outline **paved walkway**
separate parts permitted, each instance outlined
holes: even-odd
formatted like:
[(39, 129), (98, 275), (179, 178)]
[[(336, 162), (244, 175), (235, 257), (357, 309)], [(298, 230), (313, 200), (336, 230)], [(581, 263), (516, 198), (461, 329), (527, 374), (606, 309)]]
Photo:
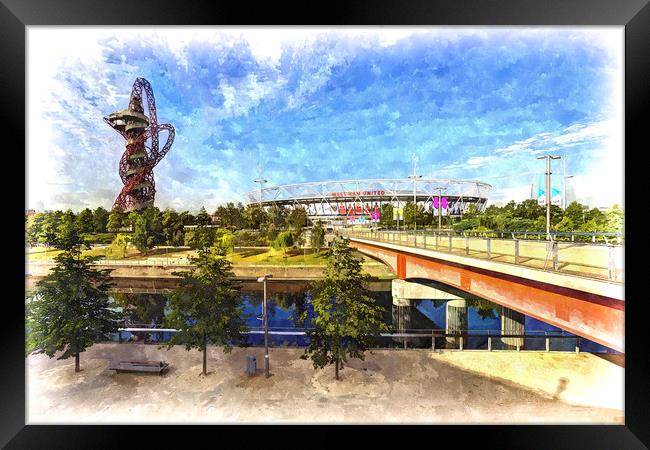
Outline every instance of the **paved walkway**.
[[(299, 359), (302, 349), (271, 349), (272, 377), (263, 377), (263, 348), (235, 349), (229, 355), (215, 347), (208, 350), (208, 377), (201, 376), (201, 353), (178, 347), (168, 350), (137, 344), (99, 344), (81, 355), (82, 372), (75, 374), (73, 359), (58, 361), (39, 354), (28, 357), (28, 423), (185, 423), (190, 422), (225, 423), (578, 423), (623, 424), (622, 397), (623, 368), (593, 355), (528, 353), (446, 352), (440, 353), (422, 350), (400, 351), (381, 350), (368, 355), (365, 361), (353, 360), (341, 371), (342, 381), (334, 380), (333, 368), (315, 371), (309, 361)], [(109, 362), (123, 359), (164, 359), (172, 364), (166, 376), (119, 373), (108, 370)], [(258, 375), (249, 379), (244, 373), (246, 353), (257, 355)]]

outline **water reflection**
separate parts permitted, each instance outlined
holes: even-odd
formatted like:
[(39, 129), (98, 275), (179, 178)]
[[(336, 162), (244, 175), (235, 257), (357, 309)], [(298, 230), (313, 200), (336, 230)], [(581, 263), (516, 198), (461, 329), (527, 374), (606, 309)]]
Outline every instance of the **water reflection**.
[[(383, 321), (392, 327), (394, 332), (413, 333), (419, 330), (434, 330), (442, 332), (458, 332), (462, 330), (493, 334), (490, 347), (495, 350), (516, 348), (517, 344), (524, 350), (546, 350), (545, 332), (560, 333), (560, 329), (528, 316), (505, 309), (501, 306), (482, 299), (452, 300), (400, 300), (394, 303), (390, 289), (372, 290), (371, 295), (384, 310)], [(310, 303), (312, 298), (306, 283), (299, 287), (294, 283), (283, 292), (283, 283), (270, 283), (267, 298), (270, 328), (290, 333), (310, 326), (314, 313)], [(163, 327), (165, 315), (168, 311), (166, 294), (149, 294), (117, 293), (111, 295), (125, 314), (125, 327)], [(262, 330), (263, 322), (257, 318), (262, 316), (263, 293), (257, 286), (244, 284), (241, 294), (244, 304), (247, 325), (253, 330)], [(431, 348), (431, 336), (425, 337), (392, 337), (378, 338), (378, 347), (404, 347), (405, 340), (409, 348)], [(171, 333), (123, 332), (121, 339), (142, 342), (167, 342)], [(305, 346), (309, 343), (306, 337), (287, 334), (270, 336), (271, 346)], [(465, 349), (488, 349), (488, 337), (471, 335), (462, 342)], [(575, 339), (551, 339), (549, 350), (554, 351), (575, 351)], [(580, 343), (581, 351), (600, 353), (617, 353), (611, 349), (581, 338)], [(454, 336), (435, 338), (435, 348), (459, 348), (459, 338)], [(540, 337), (512, 338), (498, 338), (502, 331), (514, 333), (523, 331)], [(250, 345), (263, 345), (263, 334), (251, 334), (248, 341)], [(306, 322), (299, 322), (298, 318), (305, 310), (308, 316)]]

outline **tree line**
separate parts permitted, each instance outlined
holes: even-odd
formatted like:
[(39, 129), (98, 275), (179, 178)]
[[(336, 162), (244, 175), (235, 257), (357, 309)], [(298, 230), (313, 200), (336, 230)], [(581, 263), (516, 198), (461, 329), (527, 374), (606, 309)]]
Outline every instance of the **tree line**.
[[(87, 208), (76, 214), (69, 210), (64, 212), (60, 210), (35, 214), (26, 219), (26, 243), (30, 245), (41, 244), (55, 247), (57, 236), (56, 230), (66, 217), (73, 219), (79, 231), (87, 243), (110, 243), (115, 241), (117, 233), (128, 233), (128, 240), (142, 252), (146, 252), (153, 247), (162, 245), (200, 247), (203, 241), (215, 242), (225, 247), (234, 245), (247, 246), (270, 246), (286, 249), (292, 246), (305, 244), (303, 230), (306, 226), (311, 224), (304, 209), (298, 208), (290, 210), (275, 205), (265, 209), (255, 205), (242, 206), (231, 202), (217, 208), (212, 217), (203, 206), (196, 215), (186, 211), (178, 212), (170, 208), (162, 210), (154, 206), (135, 212), (126, 213), (116, 210), (109, 212), (100, 206), (94, 210)], [(200, 225), (217, 225), (218, 228), (187, 229), (186, 226), (196, 226)], [(317, 239), (315, 243), (320, 248), (324, 244)], [(125, 237), (120, 237), (117, 244), (121, 244)]]
[[(489, 205), (483, 212), (479, 212), (476, 204), (470, 204), (467, 211), (459, 218), (442, 216), (442, 226), (457, 231), (499, 231), (504, 230), (513, 231), (546, 232), (546, 207), (539, 205), (535, 199), (529, 199), (518, 203), (513, 200), (503, 206)], [(608, 210), (604, 212), (597, 208), (592, 208), (574, 201), (563, 210), (559, 206), (551, 205), (551, 231), (560, 232), (623, 232), (624, 218), (624, 213), (621, 207), (615, 204)], [(412, 202), (406, 202), (400, 227), (411, 228), (433, 227), (437, 229), (438, 221), (437, 211), (426, 213), (420, 205), (416, 208)], [(380, 225), (391, 228), (395, 228), (397, 223), (393, 219), (393, 205), (386, 204), (381, 207)]]

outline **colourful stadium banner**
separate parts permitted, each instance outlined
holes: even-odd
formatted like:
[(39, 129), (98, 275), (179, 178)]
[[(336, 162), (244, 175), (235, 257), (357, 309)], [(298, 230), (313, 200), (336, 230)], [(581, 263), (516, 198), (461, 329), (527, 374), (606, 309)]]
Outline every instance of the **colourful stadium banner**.
[[(546, 206), (546, 175), (539, 175), (537, 182), (537, 198), (538, 204), (542, 206)], [(551, 205), (561, 206), (562, 202), (561, 189), (553, 185), (553, 178), (551, 175)]]

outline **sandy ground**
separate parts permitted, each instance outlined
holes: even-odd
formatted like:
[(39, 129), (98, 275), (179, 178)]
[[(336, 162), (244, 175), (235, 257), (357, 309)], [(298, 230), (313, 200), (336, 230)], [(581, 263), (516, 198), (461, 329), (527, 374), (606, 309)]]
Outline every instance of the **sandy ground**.
[[(589, 354), (520, 352), (434, 352), (423, 350), (379, 350), (367, 355), (365, 361), (353, 360), (341, 371), (341, 380), (336, 382), (333, 367), (315, 371), (310, 361), (299, 359), (302, 349), (271, 349), (271, 378), (263, 377), (263, 348), (235, 349), (229, 355), (216, 347), (208, 349), (208, 377), (201, 376), (201, 353), (178, 347), (168, 350), (141, 344), (99, 344), (81, 354), (81, 373), (75, 374), (73, 359), (59, 361), (43, 355), (30, 355), (27, 359), (27, 423), (228, 423), (572, 423), (623, 424), (623, 367)], [(108, 369), (110, 362), (129, 359), (165, 360), (172, 364), (165, 375), (116, 373)], [(249, 378), (245, 373), (245, 357), (248, 353), (257, 356), (257, 375)]]

